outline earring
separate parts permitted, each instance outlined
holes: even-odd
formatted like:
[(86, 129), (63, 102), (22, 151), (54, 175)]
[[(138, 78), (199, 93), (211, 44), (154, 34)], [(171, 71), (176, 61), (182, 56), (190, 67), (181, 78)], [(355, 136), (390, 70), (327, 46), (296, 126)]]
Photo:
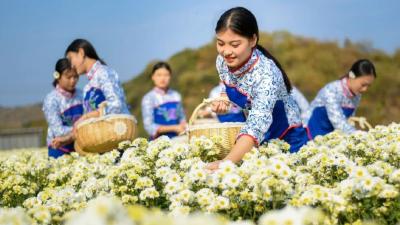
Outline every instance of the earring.
[(353, 71), (350, 71), (349, 74), (349, 78), (354, 79), (356, 78), (356, 76)]
[(53, 78), (55, 79), (59, 79), (60, 77), (59, 71), (58, 73), (56, 70), (53, 74)]

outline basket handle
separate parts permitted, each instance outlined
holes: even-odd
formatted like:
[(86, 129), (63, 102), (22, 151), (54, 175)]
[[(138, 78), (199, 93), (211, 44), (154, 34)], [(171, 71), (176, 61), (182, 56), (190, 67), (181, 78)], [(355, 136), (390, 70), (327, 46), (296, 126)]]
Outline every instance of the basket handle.
[(352, 124), (353, 124), (354, 126), (357, 121), (361, 129), (369, 128), (368, 129), (368, 130), (372, 129), (372, 127), (365, 117), (351, 117), (347, 120)]
[(205, 106), (212, 104), (215, 101), (223, 101), (228, 103), (231, 104), (231, 103), (227, 97), (215, 97), (217, 98), (213, 98), (203, 99), (202, 103), (201, 103), (196, 107), (191, 116), (188, 124), (189, 126), (193, 125), (194, 122), (197, 118), (199, 110)]
[(106, 109), (107, 103), (108, 102), (104, 101), (100, 103), (98, 108), (100, 115), (101, 118), (103, 116), (106, 115)]

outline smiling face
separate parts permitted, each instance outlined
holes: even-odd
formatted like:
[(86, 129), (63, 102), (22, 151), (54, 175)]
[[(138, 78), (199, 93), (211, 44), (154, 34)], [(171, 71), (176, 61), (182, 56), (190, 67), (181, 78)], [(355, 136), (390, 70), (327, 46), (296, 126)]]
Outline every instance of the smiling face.
[(369, 75), (365, 75), (354, 78), (350, 78), (349, 81), (349, 87), (352, 92), (357, 95), (366, 92), (375, 79), (375, 77), (371, 74), (367, 74)]
[(154, 71), (154, 72), (152, 75), (152, 79), (156, 87), (162, 89), (166, 89), (169, 87), (171, 76), (171, 74), (169, 70), (165, 68), (162, 67), (158, 69)]
[(252, 50), (256, 45), (257, 41), (257, 38), (255, 34), (251, 39), (242, 36), (235, 33), (230, 29), (227, 29), (216, 34), (217, 40), (217, 50), (220, 55), (223, 56), (224, 60), (229, 67), (234, 69), (240, 66), (251, 56)]

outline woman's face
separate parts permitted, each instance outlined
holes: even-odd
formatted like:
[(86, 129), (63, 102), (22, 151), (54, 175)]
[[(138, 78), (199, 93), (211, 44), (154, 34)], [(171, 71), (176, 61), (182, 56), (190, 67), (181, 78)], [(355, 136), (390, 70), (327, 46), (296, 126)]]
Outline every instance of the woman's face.
[(236, 68), (244, 63), (249, 58), (253, 48), (256, 46), (257, 38), (255, 34), (251, 39), (239, 35), (235, 33), (230, 29), (225, 30), (220, 32), (216, 34), (217, 40), (217, 50), (219, 54), (223, 57), (228, 67), (232, 68)]
[(83, 49), (79, 49), (78, 52), (74, 52), (72, 51), (68, 52), (66, 57), (68, 58), (71, 63), (73, 69), (75, 69), (78, 75), (81, 75), (86, 73), (87, 72), (85, 67), (84, 65), (85, 59), (85, 55)]
[(372, 84), (375, 78), (372, 74), (367, 74), (369, 75), (364, 75), (359, 77), (353, 78), (349, 78), (349, 85), (352, 92), (357, 95), (366, 92), (371, 84)]
[(159, 68), (153, 73), (152, 78), (153, 81), (155, 86), (162, 89), (167, 89), (169, 86), (171, 77), (171, 73), (165, 68)]
[(72, 92), (74, 91), (77, 84), (79, 80), (79, 76), (74, 69), (66, 69), (61, 75), (58, 81), (58, 85), (63, 89), (67, 91)]

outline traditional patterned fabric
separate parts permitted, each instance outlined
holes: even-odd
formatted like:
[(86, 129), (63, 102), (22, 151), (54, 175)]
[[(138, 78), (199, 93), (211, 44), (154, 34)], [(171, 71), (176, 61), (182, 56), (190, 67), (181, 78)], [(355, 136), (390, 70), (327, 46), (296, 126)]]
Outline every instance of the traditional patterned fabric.
[[(143, 121), (145, 129), (150, 136), (154, 138), (156, 137), (159, 126), (164, 125), (174, 125), (178, 124), (186, 119), (183, 107), (181, 101), (181, 96), (176, 90), (168, 89), (165, 93), (165, 91), (158, 88), (154, 88), (143, 97), (142, 102), (142, 111)], [(178, 134), (172, 133), (166, 133), (167, 136), (172, 137)]]
[(105, 65), (103, 65), (98, 61), (95, 63), (87, 74), (89, 81), (85, 86), (83, 90), (84, 102), (84, 107), (85, 113), (90, 112), (96, 110), (101, 102), (105, 101), (107, 102), (106, 111), (105, 109), (106, 114), (130, 114), (125, 98), (124, 91), (120, 83), (118, 75), (114, 70)]
[(331, 82), (321, 89), (314, 100), (312, 101), (306, 116), (306, 123), (313, 138), (318, 135), (324, 135), (336, 129), (341, 130), (346, 133), (350, 133), (356, 130), (353, 126), (348, 123), (347, 119), (351, 116), (355, 114), (355, 110), (358, 106), (362, 95), (354, 95), (348, 87), (348, 78), (343, 78), (343, 79)]
[(305, 97), (297, 88), (293, 86), (291, 94), (295, 101), (299, 107), (301, 115), (301, 118), (304, 120), (309, 107), (309, 103), (307, 99)]

